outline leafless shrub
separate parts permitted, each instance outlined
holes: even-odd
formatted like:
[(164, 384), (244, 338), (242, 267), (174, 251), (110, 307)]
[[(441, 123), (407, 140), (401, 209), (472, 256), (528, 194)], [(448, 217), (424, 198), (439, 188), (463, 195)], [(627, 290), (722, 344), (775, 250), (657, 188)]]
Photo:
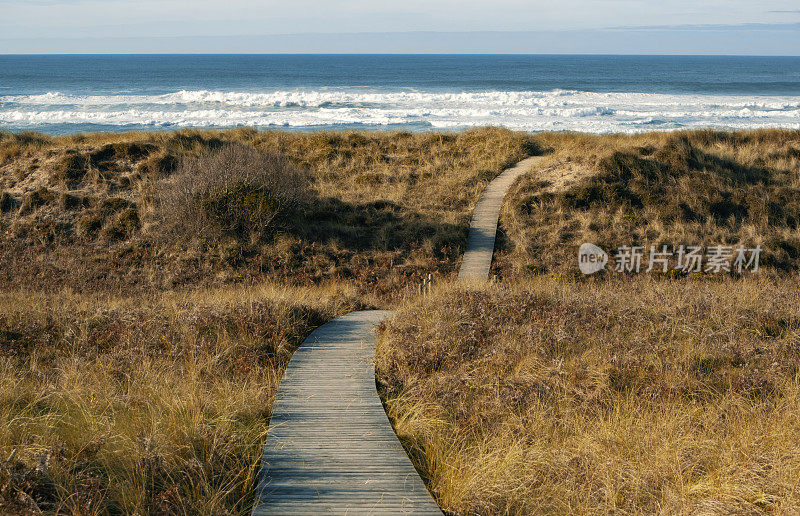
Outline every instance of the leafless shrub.
[(307, 195), (307, 175), (280, 155), (263, 153), (249, 146), (240, 144), (228, 144), (217, 150), (195, 157), (185, 157), (172, 177), (161, 182), (157, 192), (157, 216), (165, 225), (169, 234), (183, 239), (231, 237), (241, 240), (258, 240), (268, 235), (277, 219), (299, 203)]

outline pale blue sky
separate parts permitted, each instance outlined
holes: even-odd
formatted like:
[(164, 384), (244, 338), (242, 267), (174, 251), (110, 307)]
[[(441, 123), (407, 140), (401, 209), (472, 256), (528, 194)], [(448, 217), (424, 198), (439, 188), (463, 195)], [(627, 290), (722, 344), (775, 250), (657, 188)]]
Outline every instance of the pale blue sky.
[(775, 54), (798, 55), (800, 46), (800, 12), (797, 0), (527, 0), (405, 0), (401, 2), (294, 0), (289, 1), (211, 0), (0, 0), (0, 53), (55, 52), (458, 52), (587, 53), (696, 53)]

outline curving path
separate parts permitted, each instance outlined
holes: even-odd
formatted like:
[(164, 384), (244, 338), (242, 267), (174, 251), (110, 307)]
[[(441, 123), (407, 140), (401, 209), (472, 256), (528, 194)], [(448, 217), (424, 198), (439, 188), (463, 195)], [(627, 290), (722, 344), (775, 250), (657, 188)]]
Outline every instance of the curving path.
[(475, 280), (482, 281), (488, 278), (491, 265), (500, 210), (506, 193), (509, 188), (519, 176), (531, 170), (542, 157), (534, 156), (521, 161), (511, 168), (505, 170), (492, 181), (486, 188), (475, 206), (468, 236), (467, 247), (464, 254), (458, 276), (462, 280)]
[[(441, 514), (392, 429), (376, 390), (374, 364), (375, 328), (392, 311), (371, 310), (353, 312), (335, 319), (313, 331), (294, 354), (282, 378), (273, 409), (268, 436), (263, 457), (253, 515), (288, 514)], [(531, 169), (538, 158), (529, 158), (500, 174), (484, 191), (476, 206), (459, 275), (460, 279), (484, 280), (488, 278), (500, 208), (506, 191), (517, 177)]]

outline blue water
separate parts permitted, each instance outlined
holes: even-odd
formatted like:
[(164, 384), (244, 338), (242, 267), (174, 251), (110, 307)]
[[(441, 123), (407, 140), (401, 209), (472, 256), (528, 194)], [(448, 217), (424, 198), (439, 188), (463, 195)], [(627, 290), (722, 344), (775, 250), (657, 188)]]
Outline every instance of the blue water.
[(497, 125), (524, 130), (575, 130), (604, 133), (707, 127), (734, 128), (767, 127), (800, 128), (800, 58), (786, 57), (607, 56), (315, 55), (131, 55), (51, 56), (0, 56), (0, 129), (41, 131), (54, 134), (106, 130), (252, 126), (296, 130), (355, 128), (428, 130)]

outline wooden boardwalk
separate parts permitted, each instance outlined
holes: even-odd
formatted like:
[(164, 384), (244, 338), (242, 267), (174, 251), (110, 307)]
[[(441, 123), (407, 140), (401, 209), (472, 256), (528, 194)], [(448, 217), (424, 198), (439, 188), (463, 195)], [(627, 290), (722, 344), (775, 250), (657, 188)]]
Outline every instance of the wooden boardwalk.
[(504, 171), (491, 182), (484, 191), (475, 207), (470, 227), (467, 244), (459, 272), (458, 278), (464, 280), (484, 281), (488, 278), (492, 260), (499, 215), (503, 200), (508, 189), (519, 176), (531, 170), (542, 157), (530, 157), (520, 162), (515, 166)]
[(272, 415), (259, 488), (259, 502), (254, 511), (255, 515), (336, 513), (341, 514), (441, 514), (392, 429), (376, 391), (373, 360), (375, 327), (392, 312), (375, 310), (354, 312), (338, 318), (316, 329), (295, 353), (282, 379)]
[[(371, 310), (353, 312), (333, 320), (315, 330), (295, 352), (281, 380), (273, 410), (259, 478), (254, 515), (325, 514), (441, 514), (392, 429), (377, 393), (374, 368), (375, 328), (385, 318), (391, 315), (391, 311)], [(530, 168), (534, 162), (527, 160), (504, 172), (489, 185), (477, 205), (470, 230), (468, 243), (459, 278), (487, 279), (491, 262), (496, 227), (503, 196), (515, 178)]]

